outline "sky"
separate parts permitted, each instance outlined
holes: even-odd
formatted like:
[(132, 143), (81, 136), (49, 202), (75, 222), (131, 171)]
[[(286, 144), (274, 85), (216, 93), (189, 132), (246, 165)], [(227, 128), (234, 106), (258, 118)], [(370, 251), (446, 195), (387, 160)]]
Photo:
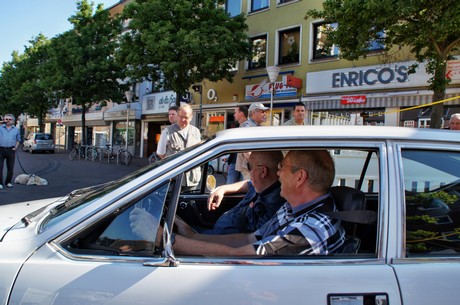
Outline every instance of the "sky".
[[(30, 46), (29, 41), (41, 33), (50, 39), (72, 28), (71, 24), (67, 19), (76, 12), (77, 8), (76, 4), (77, 0), (0, 0), (0, 68), (3, 63), (12, 59), (11, 53), (16, 50), (21, 54), (24, 53), (25, 46)], [(120, 1), (118, 0), (90, 0), (96, 4), (100, 3), (104, 4), (104, 8), (108, 8)]]

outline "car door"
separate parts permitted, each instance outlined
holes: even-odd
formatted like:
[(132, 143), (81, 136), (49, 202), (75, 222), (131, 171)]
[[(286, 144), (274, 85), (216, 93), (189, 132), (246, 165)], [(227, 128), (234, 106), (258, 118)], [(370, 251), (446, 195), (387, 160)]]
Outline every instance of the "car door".
[(396, 151), (398, 155), (401, 172), (400, 193), (405, 204), (400, 207), (401, 215), (398, 222), (405, 225), (395, 234), (400, 236), (402, 248), (395, 249), (395, 258), (392, 264), (401, 287), (403, 304), (457, 304), (460, 297), (460, 292), (456, 284), (460, 282), (460, 149), (458, 145), (432, 145), (428, 143), (420, 145), (410, 143), (397, 145)]
[[(238, 257), (175, 255), (172, 248), (142, 236), (142, 231), (134, 231), (131, 224), (131, 214), (135, 208), (145, 209), (147, 215), (144, 222), (149, 236), (161, 236), (168, 241), (168, 232), (158, 231), (159, 222), (169, 231), (181, 201), (185, 195), (180, 192), (182, 174), (155, 187), (147, 184), (121, 198), (115, 209), (101, 212), (37, 250), (23, 266), (15, 283), (10, 300), (11, 304), (281, 304), (401, 304), (398, 285), (392, 268), (386, 262), (386, 235), (388, 218), (387, 155), (384, 143), (375, 144), (354, 142), (350, 148), (344, 145), (335, 150), (337, 142), (321, 143), (334, 154), (339, 176), (335, 184), (346, 183), (354, 184), (360, 177), (359, 172), (354, 172), (355, 164), (366, 164), (365, 157), (369, 149), (374, 151), (378, 189), (369, 196), (377, 199), (379, 220), (374, 229), (374, 250), (355, 254), (339, 254), (327, 256)], [(155, 202), (155, 209), (148, 209), (143, 205)], [(317, 149), (318, 143), (310, 145)]]

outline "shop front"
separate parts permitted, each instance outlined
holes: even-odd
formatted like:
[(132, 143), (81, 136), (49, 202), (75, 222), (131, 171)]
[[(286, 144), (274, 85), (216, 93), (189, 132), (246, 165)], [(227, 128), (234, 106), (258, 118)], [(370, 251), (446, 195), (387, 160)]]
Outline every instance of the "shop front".
[[(114, 147), (127, 148), (130, 153), (134, 156), (140, 155), (140, 149), (141, 111), (140, 102), (133, 102), (131, 103), (125, 103), (117, 105), (110, 109), (104, 112), (104, 119), (107, 124), (111, 124), (113, 132), (111, 137), (108, 138), (106, 144), (110, 144)], [(100, 139), (103, 139), (102, 135)]]
[[(369, 66), (306, 73), (306, 95), (301, 99), (313, 113), (325, 113), (338, 115), (350, 118), (351, 124), (360, 125), (378, 125), (416, 127), (430, 127), (430, 120), (426, 113), (432, 100), (433, 92), (428, 90), (428, 80), (431, 76), (426, 73), (424, 64), (419, 64), (415, 74), (408, 74), (409, 68), (416, 62), (402, 62), (385, 65)], [(453, 79), (446, 92), (446, 99), (460, 95), (460, 79)], [(445, 109), (453, 109), (460, 105), (460, 99), (453, 99), (444, 103), (445, 115), (450, 112)], [(427, 105), (424, 114), (419, 110), (407, 113), (413, 106)]]
[(165, 91), (146, 95), (142, 97), (142, 107), (141, 138), (140, 157), (147, 157), (156, 151), (157, 146), (162, 130), (169, 125), (168, 114), (169, 107), (176, 105), (176, 93), (172, 91)]
[[(82, 113), (68, 113), (62, 116), (56, 123), (56, 132), (60, 133), (58, 138), (62, 138), (64, 136), (63, 132), (65, 131), (65, 149), (71, 149), (75, 143), (81, 143), (83, 140), (83, 132), (86, 132), (86, 145), (99, 145), (100, 135), (103, 134), (107, 135), (110, 134), (110, 127), (104, 119), (104, 115), (102, 111), (97, 112), (89, 112), (85, 113), (85, 126), (83, 131), (82, 126)], [(62, 129), (64, 125), (65, 129)]]
[[(207, 138), (211, 137), (220, 130), (238, 127), (238, 123), (234, 118), (234, 111), (237, 106), (244, 106), (249, 107), (252, 102), (260, 102), (272, 109), (267, 111), (267, 121), (261, 125), (271, 125), (271, 113), (273, 113), (273, 125), (277, 126), (292, 118), (292, 111), (294, 106), (299, 100), (298, 88), (287, 85), (287, 80), (292, 80), (292, 78), (285, 78), (284, 76), (282, 81), (270, 84), (267, 76), (254, 77), (251, 79), (264, 78), (260, 81), (253, 81), (244, 88), (245, 93), (244, 100), (238, 102), (236, 94), (231, 101), (220, 103), (213, 102), (201, 105), (195, 102), (193, 106), (194, 110), (194, 117), (199, 117), (201, 112), (201, 127), (203, 138)], [(209, 89), (209, 91), (203, 93), (210, 101), (217, 100), (221, 93), (214, 89)], [(301, 80), (298, 78), (297, 87), (301, 87)], [(273, 101), (271, 97), (271, 89), (274, 88)]]

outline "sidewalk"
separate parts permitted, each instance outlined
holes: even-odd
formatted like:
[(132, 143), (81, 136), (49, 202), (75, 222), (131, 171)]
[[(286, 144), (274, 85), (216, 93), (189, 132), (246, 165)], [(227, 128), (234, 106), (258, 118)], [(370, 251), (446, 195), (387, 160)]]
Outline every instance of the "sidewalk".
[[(99, 160), (93, 161), (74, 159), (76, 160), (69, 161), (69, 151), (62, 150), (53, 154), (43, 153), (30, 154), (22, 151), (17, 151), (13, 182), (17, 175), (25, 173), (28, 174), (34, 174), (47, 180), (48, 185), (44, 186), (31, 185), (33, 186), (14, 184), (14, 188), (5, 188), (0, 191), (0, 205), (4, 204), (27, 201), (46, 198), (63, 196), (76, 189), (99, 184), (118, 179), (148, 165), (147, 158), (134, 157), (130, 166), (118, 165), (112, 160), (110, 164), (98, 162)], [(6, 166), (4, 166), (4, 178), (6, 175)]]

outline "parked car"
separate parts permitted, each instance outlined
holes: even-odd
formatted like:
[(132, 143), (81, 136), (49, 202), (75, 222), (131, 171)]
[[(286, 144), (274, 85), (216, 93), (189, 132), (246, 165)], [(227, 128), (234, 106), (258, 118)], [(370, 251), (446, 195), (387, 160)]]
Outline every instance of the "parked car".
[[(25, 203), (0, 207), (0, 216), (15, 215), (8, 219), (0, 221), (0, 304), (284, 304), (348, 304), (430, 304), (457, 305), (460, 295), (460, 220), (460, 133), (455, 131), (389, 127), (357, 126), (284, 126), (278, 127), (237, 128), (219, 132), (215, 137), (139, 170), (120, 180), (80, 190), (50, 203), (33, 204), (37, 211), (24, 215)], [(229, 153), (269, 150), (289, 151), (296, 149), (327, 149), (333, 157), (336, 169), (333, 196), (344, 210), (373, 212), (377, 217), (366, 221), (342, 220), (348, 240), (356, 241), (346, 250), (323, 256), (256, 256), (252, 257), (177, 255), (169, 239), (175, 218), (179, 217), (194, 227), (210, 228), (220, 215), (240, 201), (244, 194), (233, 194), (225, 197), (218, 210), (207, 211), (208, 190), (225, 182), (221, 175), (208, 175), (208, 163)], [(136, 207), (144, 208), (155, 219), (161, 219), (163, 226), (156, 225), (148, 235), (151, 239), (142, 238), (131, 229), (130, 212)], [(201, 166), (201, 180), (197, 190), (184, 192), (181, 186), (184, 173)], [(161, 249), (154, 244), (157, 234), (165, 237)]]
[(53, 135), (48, 133), (30, 133), (27, 138), (24, 142), (22, 147), (23, 151), (28, 151), (31, 153), (37, 152), (38, 151), (54, 153), (55, 144), (54, 142)]

